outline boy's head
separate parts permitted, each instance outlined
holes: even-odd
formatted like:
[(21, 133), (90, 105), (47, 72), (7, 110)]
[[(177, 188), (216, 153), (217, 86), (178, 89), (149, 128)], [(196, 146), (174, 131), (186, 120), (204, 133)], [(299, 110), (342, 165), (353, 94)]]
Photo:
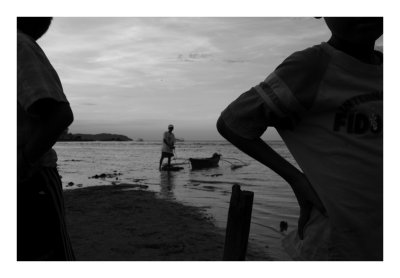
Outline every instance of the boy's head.
[(353, 44), (357, 44), (374, 43), (383, 33), (383, 17), (324, 17), (325, 21), (328, 27), (331, 31), (333, 36), (343, 41)]
[(168, 130), (171, 132), (174, 128), (175, 127), (171, 124), (169, 125), (168, 126)]
[(17, 29), (33, 38), (35, 40), (37, 40), (44, 35), (47, 31), (50, 25), (53, 18), (51, 17), (18, 17), (17, 20)]

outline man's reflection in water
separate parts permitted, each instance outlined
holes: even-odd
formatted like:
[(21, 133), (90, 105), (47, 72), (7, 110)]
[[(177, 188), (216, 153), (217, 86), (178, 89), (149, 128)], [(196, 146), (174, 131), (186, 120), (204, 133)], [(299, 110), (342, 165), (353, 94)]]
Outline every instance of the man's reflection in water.
[(160, 176), (160, 193), (162, 197), (166, 197), (170, 198), (174, 197), (173, 190), (175, 187), (175, 174), (174, 172), (166, 171), (161, 171)]

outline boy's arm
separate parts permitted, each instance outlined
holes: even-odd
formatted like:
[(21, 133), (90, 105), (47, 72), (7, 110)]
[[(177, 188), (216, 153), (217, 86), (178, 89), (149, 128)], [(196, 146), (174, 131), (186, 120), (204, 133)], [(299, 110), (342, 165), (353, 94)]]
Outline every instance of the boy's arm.
[(68, 102), (59, 102), (49, 99), (42, 99), (33, 104), (28, 111), (31, 114), (40, 117), (43, 124), (38, 127), (32, 135), (29, 141), (24, 148), (23, 153), (25, 161), (26, 160), (31, 164), (35, 163), (39, 158), (55, 144), (61, 134), (73, 121), (73, 114)]
[(223, 111), (217, 124), (219, 132), (229, 141), (247, 154), (273, 170), (289, 183), (293, 190), (300, 206), (299, 233), (301, 238), (303, 228), (308, 219), (313, 205), (323, 213), (325, 212), (322, 203), (305, 175), (268, 146), (260, 137), (270, 125), (278, 129), (295, 129), (305, 115), (309, 113), (317, 95), (319, 86), (327, 68), (330, 58), (320, 47), (313, 47), (302, 51), (295, 52), (282, 62), (264, 81), (242, 94)]
[(300, 206), (299, 231), (299, 235), (302, 240), (303, 236), (303, 229), (310, 216), (312, 206), (314, 206), (323, 213), (325, 213), (325, 208), (307, 179), (304, 174), (277, 153), (260, 138), (254, 139), (247, 139), (237, 135), (228, 127), (220, 117), (217, 123), (217, 128), (220, 134), (238, 148), (247, 154), (274, 171), (289, 183), (293, 190)]

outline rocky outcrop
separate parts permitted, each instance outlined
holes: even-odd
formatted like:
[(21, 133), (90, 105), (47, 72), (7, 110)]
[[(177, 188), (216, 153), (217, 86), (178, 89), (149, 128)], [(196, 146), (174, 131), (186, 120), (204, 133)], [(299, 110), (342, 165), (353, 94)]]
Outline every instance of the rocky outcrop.
[(128, 137), (123, 135), (113, 134), (104, 133), (98, 134), (82, 134), (78, 133), (76, 134), (68, 133), (64, 133), (60, 136), (58, 141), (132, 141), (132, 139)]

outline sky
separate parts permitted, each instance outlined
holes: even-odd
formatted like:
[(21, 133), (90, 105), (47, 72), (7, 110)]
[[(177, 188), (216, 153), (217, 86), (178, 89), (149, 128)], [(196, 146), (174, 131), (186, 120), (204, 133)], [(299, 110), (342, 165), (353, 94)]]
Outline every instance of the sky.
[[(158, 140), (167, 129), (168, 124), (174, 124), (176, 137), (188, 140), (217, 140), (222, 138), (216, 130), (215, 123), (223, 109), (241, 94), (262, 81), (289, 55), (295, 51), (300, 50), (327, 40), (331, 34), (322, 20), (303, 17), (292, 18), (266, 17), (118, 17), (55, 17), (49, 31), (38, 41), (61, 78), (64, 90), (73, 110), (75, 119), (69, 131), (73, 133), (114, 133), (126, 135), (133, 139)], [(279, 139), (277, 132), (272, 128), (267, 131), (262, 138), (271, 139)]]

